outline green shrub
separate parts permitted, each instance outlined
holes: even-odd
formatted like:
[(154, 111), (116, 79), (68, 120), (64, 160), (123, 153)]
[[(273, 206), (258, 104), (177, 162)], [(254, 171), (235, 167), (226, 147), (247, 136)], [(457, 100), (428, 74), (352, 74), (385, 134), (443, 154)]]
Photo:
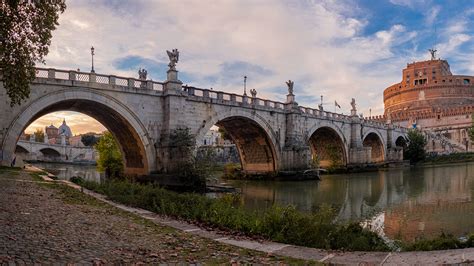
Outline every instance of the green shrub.
[(452, 235), (443, 233), (441, 235), (435, 238), (431, 239), (422, 239), (418, 240), (413, 243), (402, 245), (403, 249), (407, 251), (422, 251), (439, 250), (454, 249), (467, 247), (467, 242), (463, 243), (457, 238)]
[(132, 206), (143, 208), (161, 214), (192, 221), (196, 221), (222, 229), (237, 231), (249, 235), (259, 236), (285, 243), (318, 248), (353, 250), (388, 250), (382, 239), (374, 233), (362, 228), (359, 224), (355, 223), (344, 225), (334, 222), (335, 214), (334, 210), (328, 206), (322, 206), (317, 212), (309, 213), (304, 213), (296, 210), (295, 206), (274, 206), (264, 211), (258, 212), (245, 209), (242, 198), (236, 194), (229, 194), (217, 199), (212, 199), (199, 194), (191, 193), (178, 193), (166, 190), (153, 184), (145, 184), (132, 183), (125, 181), (111, 180), (100, 184), (89, 181), (81, 181), (84, 187), (105, 195), (111, 200)]

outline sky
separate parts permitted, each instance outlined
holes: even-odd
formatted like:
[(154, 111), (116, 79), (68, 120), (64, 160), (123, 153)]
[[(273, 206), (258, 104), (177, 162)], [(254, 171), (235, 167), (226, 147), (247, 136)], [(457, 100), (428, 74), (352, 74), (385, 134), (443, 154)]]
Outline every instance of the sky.
[[(67, 9), (60, 17), (58, 28), (54, 31), (49, 53), (46, 59), (46, 67), (90, 71), (90, 46), (95, 48), (94, 65), (97, 73), (136, 77), (138, 69), (145, 67), (148, 71), (148, 78), (161, 81), (165, 79), (168, 61), (166, 50), (177, 48), (180, 52), (180, 60), (177, 65), (180, 80), (189, 85), (237, 93), (243, 93), (243, 77), (247, 76), (247, 87), (257, 89), (258, 97), (284, 101), (287, 93), (286, 81), (290, 79), (295, 82), (294, 89), (296, 100), (301, 106), (317, 108), (322, 94), (325, 110), (334, 111), (334, 100), (342, 107), (335, 112), (349, 114), (351, 98), (355, 98), (359, 113), (376, 115), (383, 114), (383, 90), (390, 85), (401, 81), (401, 70), (410, 62), (430, 59), (428, 49), (434, 47), (439, 51), (438, 56), (449, 61), (453, 74), (474, 75), (474, 27), (469, 27), (474, 21), (474, 2), (470, 0), (300, 0), (192, 0), (173, 1), (119, 0), (97, 1), (75, 0), (67, 2)], [(64, 116), (75, 133), (87, 132), (92, 130), (83, 126), (92, 125), (91, 118), (87, 118), (89, 123), (75, 123), (81, 116), (66, 111), (57, 116), (44, 118), (43, 124), (60, 123)], [(30, 129), (40, 126), (33, 124)]]

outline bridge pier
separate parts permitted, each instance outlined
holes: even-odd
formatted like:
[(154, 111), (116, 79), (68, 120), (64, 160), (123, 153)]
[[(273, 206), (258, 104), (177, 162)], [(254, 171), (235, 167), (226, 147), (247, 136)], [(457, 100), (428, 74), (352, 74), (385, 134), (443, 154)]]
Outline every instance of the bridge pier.
[(349, 152), (349, 156), (348, 165), (366, 164), (371, 162), (371, 147), (364, 147), (362, 143), (362, 134), (361, 136), (362, 128), (361, 119), (357, 116), (352, 116), (351, 119), (350, 147)]
[(15, 156), (15, 147), (23, 130), (35, 120), (45, 114), (57, 111), (77, 111), (94, 118), (105, 126), (116, 138), (123, 152), (126, 172), (139, 175), (154, 172), (170, 173), (181, 170), (180, 166), (191, 158), (193, 152), (186, 149), (196, 143), (176, 143), (176, 133), (192, 135), (198, 144), (213, 125), (226, 129), (236, 145), (245, 172), (257, 174), (305, 170), (312, 167), (312, 157), (327, 164), (335, 160), (339, 165), (371, 163), (375, 156), (379, 160), (401, 160), (401, 149), (393, 142), (406, 135), (406, 130), (374, 121), (359, 118), (354, 111), (351, 116), (300, 106), (295, 101), (292, 81), (287, 82), (289, 94), (285, 103), (243, 95), (193, 87), (183, 87), (175, 67), (178, 58), (176, 49), (169, 53), (171, 62), (165, 83), (139, 79), (64, 70), (37, 68), (37, 78), (31, 83), (31, 96), (20, 105), (10, 107), (6, 91), (0, 81), (0, 157), (2, 165), (9, 165)]

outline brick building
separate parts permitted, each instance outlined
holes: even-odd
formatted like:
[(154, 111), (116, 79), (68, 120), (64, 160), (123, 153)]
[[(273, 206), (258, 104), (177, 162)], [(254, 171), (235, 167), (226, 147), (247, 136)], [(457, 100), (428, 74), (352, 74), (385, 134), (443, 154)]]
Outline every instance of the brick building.
[(385, 111), (383, 116), (376, 117), (376, 119), (387, 121), (399, 126), (420, 128), (425, 131), (430, 132), (432, 139), (428, 139), (428, 151), (438, 151), (443, 149), (433, 140), (438, 136), (442, 136), (450, 140), (451, 144), (457, 147), (457, 151), (473, 149), (467, 130), (472, 124), (472, 114), (474, 110), (474, 76), (458, 75), (452, 75), (447, 60), (437, 59), (433, 56), (431, 60), (410, 63), (403, 71), (402, 81), (384, 89), (384, 101)]

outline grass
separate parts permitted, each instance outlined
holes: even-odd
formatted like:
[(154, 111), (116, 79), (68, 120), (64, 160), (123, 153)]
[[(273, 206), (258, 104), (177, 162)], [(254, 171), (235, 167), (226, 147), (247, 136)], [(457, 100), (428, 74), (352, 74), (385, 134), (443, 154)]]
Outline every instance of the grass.
[(451, 153), (453, 154), (439, 155), (427, 156), (423, 162), (424, 164), (445, 163), (463, 162), (467, 162), (474, 161), (474, 153)]
[(334, 210), (327, 206), (321, 208), (315, 213), (305, 213), (298, 211), (292, 206), (274, 206), (266, 210), (258, 212), (245, 209), (241, 198), (237, 195), (227, 195), (218, 199), (211, 199), (199, 194), (189, 193), (180, 193), (172, 192), (151, 184), (141, 184), (124, 181), (109, 181), (101, 184), (88, 181), (80, 181), (79, 184), (89, 189), (105, 195), (110, 199), (124, 204), (149, 210), (161, 214), (190, 221), (203, 223), (218, 228), (243, 233), (247, 235), (264, 237), (279, 242), (317, 248), (347, 250), (385, 251), (389, 248), (378, 235), (361, 227), (358, 223), (351, 223), (343, 224), (334, 222), (335, 214)]
[(461, 241), (460, 239), (449, 234), (442, 233), (441, 235), (432, 239), (419, 239), (412, 243), (401, 243), (401, 248), (405, 251), (422, 251), (443, 250), (450, 249), (469, 248), (474, 247), (474, 234), (471, 234), (465, 241)]

